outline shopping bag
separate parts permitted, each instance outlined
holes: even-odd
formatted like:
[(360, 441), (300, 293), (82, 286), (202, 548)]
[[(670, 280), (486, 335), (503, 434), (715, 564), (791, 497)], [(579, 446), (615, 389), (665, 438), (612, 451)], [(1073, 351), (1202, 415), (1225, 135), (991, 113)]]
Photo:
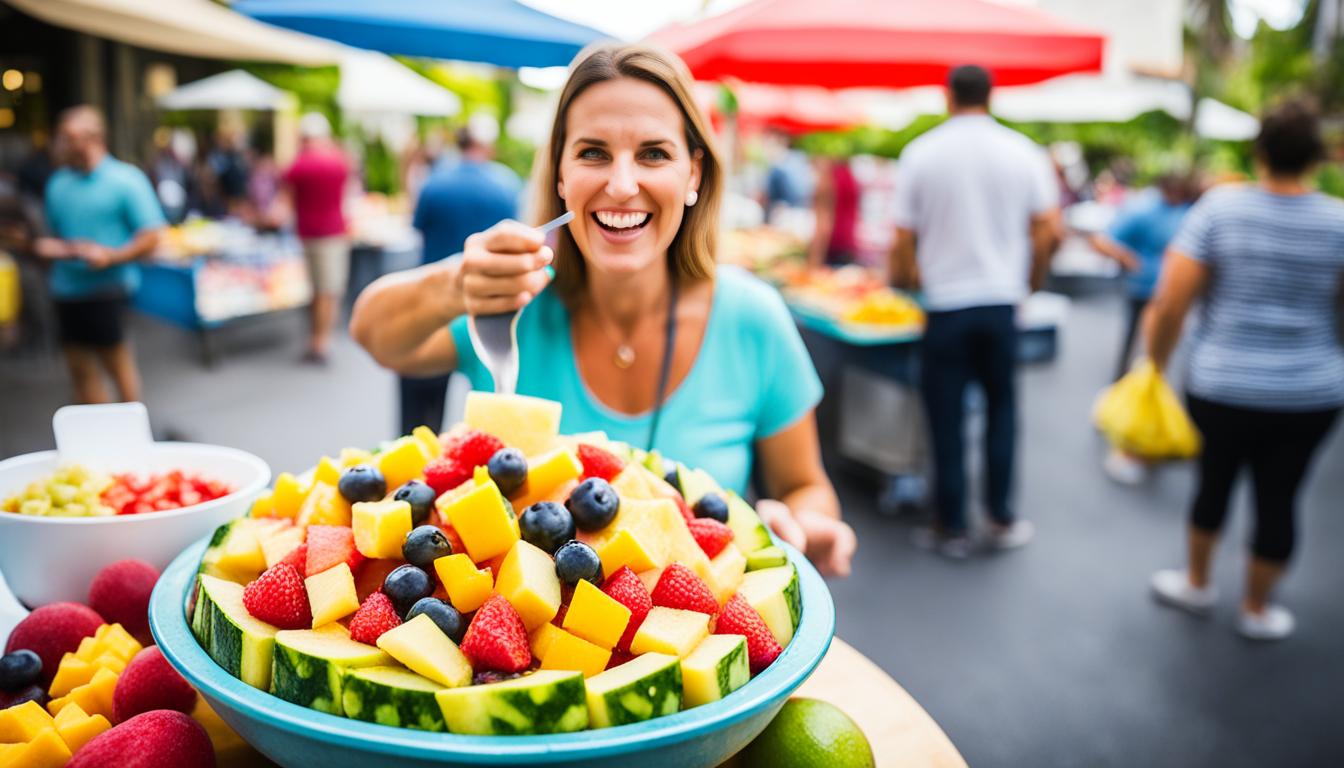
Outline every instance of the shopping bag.
[(1129, 454), (1150, 460), (1191, 458), (1200, 452), (1202, 438), (1175, 394), (1150, 359), (1144, 359), (1129, 373), (1099, 395), (1094, 408), (1094, 421), (1097, 427), (1114, 447)]

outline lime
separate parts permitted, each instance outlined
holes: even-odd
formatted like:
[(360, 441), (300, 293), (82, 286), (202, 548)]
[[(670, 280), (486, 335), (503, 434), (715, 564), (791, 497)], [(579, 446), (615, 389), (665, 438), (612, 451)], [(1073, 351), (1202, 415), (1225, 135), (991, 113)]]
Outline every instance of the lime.
[(793, 698), (787, 702), (773, 721), (741, 754), (743, 768), (872, 768), (875, 764), (871, 746), (862, 731), (852, 719), (837, 707), (825, 701), (805, 698)]

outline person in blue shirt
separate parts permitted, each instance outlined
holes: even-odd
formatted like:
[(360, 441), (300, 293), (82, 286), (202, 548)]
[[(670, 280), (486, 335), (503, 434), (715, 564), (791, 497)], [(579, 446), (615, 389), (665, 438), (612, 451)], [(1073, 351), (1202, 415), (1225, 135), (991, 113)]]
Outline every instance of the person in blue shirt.
[(466, 316), (522, 310), (518, 330), (520, 369), (517, 392), (562, 402), (561, 431), (568, 433), (595, 431), (707, 470), (725, 487), (743, 494), (753, 474), (759, 476), (760, 513), (782, 538), (799, 547), (826, 573), (847, 574), (856, 544), (855, 532), (841, 520), (838, 499), (821, 463), (814, 411), (822, 393), (819, 379), (779, 294), (743, 271), (714, 265), (723, 172), (705, 120), (692, 99), (690, 75), (679, 58), (638, 44), (604, 44), (581, 53), (561, 94), (549, 144), (538, 161), (536, 221), (548, 221), (568, 210), (577, 215), (550, 248), (536, 229), (508, 221), (467, 238), (464, 256), (380, 278), (358, 298), (350, 331), (379, 363), (407, 375), (435, 375), (460, 369), (479, 390), (493, 387), (467, 336)]
[(1183, 173), (1168, 173), (1159, 178), (1155, 188), (1142, 195), (1139, 200), (1121, 210), (1107, 232), (1092, 236), (1092, 246), (1105, 256), (1117, 262), (1127, 273), (1126, 284), (1128, 297), (1126, 331), (1114, 379), (1120, 379), (1130, 368), (1139, 321), (1155, 289), (1164, 253), (1198, 195), (1198, 183), (1191, 175)]
[[(509, 168), (493, 161), (494, 144), (498, 134), (498, 124), (487, 115), (474, 115), (458, 133), (457, 142), (461, 155), (456, 162), (446, 163), (435, 170), (422, 188), (414, 213), (413, 224), (423, 234), (422, 264), (434, 263), (463, 251), (467, 237), (506, 219), (516, 218), (521, 182)], [(428, 425), (437, 430), (442, 427), (448, 375), (438, 375), (424, 378), (401, 376), (399, 380), (401, 434), (407, 434), (418, 425)]]
[(124, 330), (124, 314), (127, 303), (139, 286), (140, 274), (136, 261), (154, 250), (166, 221), (148, 177), (136, 167), (113, 158), (107, 151), (104, 119), (94, 107), (76, 106), (61, 113), (56, 134), (65, 166), (52, 174), (44, 193), (49, 236), (38, 239), (33, 248), (39, 257), (51, 261), (50, 290), (55, 305), (61, 343), (79, 403), (98, 403), (111, 401), (102, 376), (105, 371), (112, 378), (121, 402), (140, 399), (140, 375)]

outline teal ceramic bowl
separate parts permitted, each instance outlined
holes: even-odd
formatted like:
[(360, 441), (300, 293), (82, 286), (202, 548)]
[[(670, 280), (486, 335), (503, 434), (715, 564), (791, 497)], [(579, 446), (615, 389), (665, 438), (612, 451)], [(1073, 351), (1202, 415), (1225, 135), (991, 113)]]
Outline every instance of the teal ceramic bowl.
[(513, 765), (603, 768), (693, 768), (715, 766), (739, 751), (761, 732), (822, 659), (834, 633), (834, 604), (823, 579), (801, 554), (785, 546), (800, 576), (802, 611), (800, 627), (780, 658), (767, 670), (721, 701), (642, 723), (568, 734), (528, 736), (478, 736), (424, 732), (362, 722), (309, 710), (255, 689), (228, 674), (203, 651), (190, 631), (185, 611), (206, 539), (182, 552), (163, 573), (152, 595), (149, 618), (157, 644), (168, 661), (196, 687), (219, 715), (255, 748), (286, 768), (369, 768), (373, 766), (490, 766)]

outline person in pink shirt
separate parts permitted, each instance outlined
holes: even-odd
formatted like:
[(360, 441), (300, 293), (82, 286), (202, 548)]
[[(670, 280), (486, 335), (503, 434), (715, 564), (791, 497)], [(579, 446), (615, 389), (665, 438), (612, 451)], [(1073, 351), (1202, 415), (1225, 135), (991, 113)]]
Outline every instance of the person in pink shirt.
[(331, 127), (326, 118), (318, 113), (308, 113), (300, 120), (301, 147), (298, 155), (283, 177), (295, 214), (297, 234), (302, 242), (314, 294), (310, 310), (311, 328), (305, 361), (324, 364), (339, 310), (341, 297), (346, 292), (350, 258), (350, 244), (341, 203), (351, 168), (344, 154), (331, 138)]

